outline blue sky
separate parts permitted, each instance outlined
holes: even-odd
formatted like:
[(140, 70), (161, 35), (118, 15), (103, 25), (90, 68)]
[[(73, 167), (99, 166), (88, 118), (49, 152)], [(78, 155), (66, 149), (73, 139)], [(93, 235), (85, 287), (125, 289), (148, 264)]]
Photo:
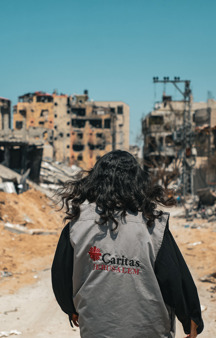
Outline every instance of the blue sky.
[[(215, 18), (216, 4), (215, 0), (147, 0), (76, 0), (39, 0), (35, 1), (29, 0), (1, 0), (0, 35), (0, 62), (1, 67), (0, 82), (0, 96), (7, 97), (15, 104), (18, 96), (26, 92), (39, 90), (51, 92), (56, 88), (61, 92), (69, 94), (82, 93), (84, 89), (88, 89), (90, 98), (96, 100), (122, 100), (130, 105), (131, 122), (130, 127), (130, 137), (131, 143), (135, 142), (136, 135), (141, 132), (141, 118), (151, 110), (155, 98), (159, 101), (164, 87), (158, 84), (155, 90), (151, 77), (176, 76), (191, 80), (194, 100), (206, 101), (208, 89), (216, 99), (216, 22)], [(167, 94), (172, 93), (177, 100), (179, 94), (170, 86), (166, 87)]]

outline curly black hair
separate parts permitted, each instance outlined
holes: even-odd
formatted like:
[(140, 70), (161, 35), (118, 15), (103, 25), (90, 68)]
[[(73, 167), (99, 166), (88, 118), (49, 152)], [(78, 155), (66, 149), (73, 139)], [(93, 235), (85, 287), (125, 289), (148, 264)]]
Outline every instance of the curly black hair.
[(74, 221), (78, 219), (80, 215), (80, 205), (86, 200), (90, 203), (95, 203), (100, 211), (100, 220), (98, 224), (104, 224), (111, 220), (117, 227), (118, 223), (114, 215), (119, 210), (122, 218), (126, 217), (126, 212), (129, 211), (133, 213), (142, 212), (147, 221), (147, 225), (150, 226), (154, 223), (154, 220), (162, 215), (162, 211), (156, 210), (157, 205), (170, 206), (175, 205), (175, 201), (173, 197), (168, 197), (166, 191), (159, 185), (152, 185), (151, 181), (146, 173), (131, 154), (125, 151), (116, 150), (108, 153), (99, 159), (91, 170), (82, 172), (72, 180), (66, 182), (58, 192), (62, 203), (62, 208), (66, 206), (66, 216), (64, 220), (70, 220)]

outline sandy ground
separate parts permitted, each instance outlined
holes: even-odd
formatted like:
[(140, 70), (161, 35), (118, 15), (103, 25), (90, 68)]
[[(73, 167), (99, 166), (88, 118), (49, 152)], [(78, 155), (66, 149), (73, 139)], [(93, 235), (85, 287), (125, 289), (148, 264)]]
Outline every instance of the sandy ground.
[[(0, 271), (10, 272), (14, 275), (10, 278), (0, 278), (0, 293), (12, 293), (22, 286), (35, 282), (34, 278), (35, 272), (42, 269), (51, 262), (51, 256), (54, 252), (62, 225), (63, 213), (57, 213), (50, 200), (41, 193), (32, 189), (24, 193), (19, 195), (0, 192)], [(28, 229), (42, 229), (56, 232), (56, 235), (33, 235), (13, 233), (4, 229), (4, 222), (24, 225)]]
[(5, 331), (16, 330), (22, 333), (19, 337), (26, 338), (41, 337), (45, 338), (52, 337), (54, 338), (71, 337), (75, 338), (80, 337), (78, 328), (72, 330), (66, 315), (61, 311), (56, 302), (53, 294), (50, 279), (50, 269), (40, 272), (38, 275), (38, 280), (36, 284), (24, 287), (14, 294), (5, 295), (0, 298), (0, 331)]
[[(0, 271), (10, 272), (13, 276), (0, 278), (0, 332), (14, 330), (22, 332), (21, 337), (67, 337), (79, 337), (78, 329), (72, 330), (65, 315), (61, 311), (56, 302), (53, 295), (50, 282), (50, 267), (62, 225), (63, 214), (55, 212), (49, 200), (42, 193), (31, 190), (19, 196), (11, 194), (0, 193)], [(199, 282), (199, 278), (216, 271), (215, 263), (216, 257), (216, 224), (196, 219), (191, 224), (182, 219), (170, 217), (170, 228), (190, 268), (199, 292), (201, 303), (206, 309), (203, 314), (206, 329), (199, 337), (216, 337), (216, 284)], [(28, 228), (40, 228), (46, 230), (56, 231), (57, 235), (24, 235), (16, 234), (4, 229), (4, 224), (7, 220), (12, 223), (24, 224)], [(186, 337), (178, 323), (177, 338)], [(171, 209), (174, 215), (179, 209)]]
[[(71, 328), (67, 319), (67, 317), (59, 308), (52, 293), (50, 278), (50, 270), (39, 272), (38, 277), (39, 280), (36, 284), (22, 288), (16, 293), (12, 295), (5, 295), (1, 297), (0, 308), (0, 318), (1, 330), (7, 331), (16, 330), (21, 333), (20, 337), (27, 338), (33, 338), (40, 337), (47, 338), (51, 337), (55, 338), (70, 337), (76, 338), (80, 337), (78, 328)], [(184, 336), (181, 325), (177, 324), (178, 330), (177, 338), (181, 338)]]

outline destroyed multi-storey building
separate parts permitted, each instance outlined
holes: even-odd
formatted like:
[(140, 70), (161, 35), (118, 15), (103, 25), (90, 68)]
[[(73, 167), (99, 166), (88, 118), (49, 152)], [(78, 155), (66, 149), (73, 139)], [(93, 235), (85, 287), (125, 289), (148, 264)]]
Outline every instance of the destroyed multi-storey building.
[[(39, 181), (40, 165), (42, 158), (43, 146), (41, 142), (29, 142), (22, 134), (18, 135), (10, 129), (11, 125), (11, 104), (10, 100), (4, 98), (0, 98), (0, 164), (4, 165), (9, 168), (12, 169), (21, 174), (24, 174), (30, 168), (29, 174), (30, 178), (35, 181)], [(1, 179), (7, 180), (6, 177)]]
[(72, 129), (71, 134), (71, 155), (72, 161), (80, 162), (89, 168), (93, 166), (97, 159), (112, 149), (122, 149), (129, 150), (129, 106), (121, 101), (88, 101), (86, 95), (75, 95), (71, 108), (72, 115), (71, 116), (71, 125)]
[(16, 132), (16, 134), (24, 137), (27, 141), (32, 142), (41, 142), (44, 146), (43, 157), (51, 157), (53, 150), (52, 146), (53, 134), (54, 121), (53, 116), (53, 96), (46, 93), (38, 92), (33, 93), (28, 93), (19, 97), (18, 102), (14, 107), (13, 112), (13, 128)]
[[(184, 132), (184, 120), (185, 104), (184, 100), (174, 101), (171, 96), (167, 96), (164, 92), (161, 102), (155, 103), (153, 111), (148, 114), (142, 121), (142, 131), (144, 139), (143, 157), (145, 167), (153, 170), (164, 167), (168, 168), (171, 163), (173, 164), (177, 159), (181, 159), (185, 151), (189, 151), (187, 156), (189, 161), (190, 160), (195, 162), (190, 165), (197, 167), (206, 161), (207, 157), (214, 153), (216, 149), (216, 100), (209, 100), (206, 102), (193, 102), (192, 95), (190, 99), (190, 107), (191, 125), (192, 149), (184, 149), (184, 142), (183, 138)], [(195, 156), (189, 156), (190, 154)]]
[(213, 99), (208, 99), (206, 103), (202, 107), (198, 107), (194, 110), (194, 114), (193, 119), (195, 126), (195, 138), (196, 136), (195, 142), (197, 150), (197, 156), (210, 156), (214, 154), (216, 149), (216, 101)]
[(117, 148), (129, 150), (129, 106), (123, 102), (119, 101), (89, 101), (88, 96), (88, 92), (84, 90), (84, 94), (70, 96), (62, 94), (58, 95), (55, 91), (52, 95), (41, 92), (29, 93), (19, 97), (19, 101), (15, 107), (14, 112), (14, 129), (19, 130), (28, 135), (28, 139), (39, 139), (44, 141), (44, 158), (77, 165), (86, 169), (92, 167), (97, 159), (108, 151)]

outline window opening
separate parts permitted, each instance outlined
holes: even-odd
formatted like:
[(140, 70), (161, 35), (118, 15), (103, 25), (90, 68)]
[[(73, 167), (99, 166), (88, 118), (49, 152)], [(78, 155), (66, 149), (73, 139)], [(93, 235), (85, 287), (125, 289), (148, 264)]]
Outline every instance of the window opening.
[(77, 158), (78, 161), (82, 161), (83, 159), (83, 158), (82, 154), (79, 154)]
[(83, 151), (84, 149), (84, 145), (80, 144), (73, 144), (73, 150), (76, 151)]
[(123, 106), (118, 106), (117, 109), (117, 114), (121, 114), (122, 116), (123, 112)]
[(80, 108), (76, 107), (78, 108), (72, 108), (72, 113), (77, 115), (78, 116), (85, 116), (86, 114), (86, 109), (84, 108)]
[(162, 125), (164, 121), (163, 116), (150, 116), (149, 119), (149, 126), (154, 125)]
[(101, 143), (103, 144), (97, 144), (95, 147), (96, 149), (103, 150), (105, 149), (105, 143)]
[(46, 117), (48, 115), (49, 111), (47, 110), (41, 110), (40, 117)]
[(174, 144), (173, 139), (173, 137), (171, 133), (169, 136), (168, 134), (165, 138), (165, 142), (167, 146), (170, 146)]
[(82, 119), (72, 119), (72, 126), (76, 128), (84, 128), (85, 126), (86, 120)]
[(23, 121), (16, 121), (16, 129), (20, 130), (21, 128), (22, 130), (23, 125)]
[(89, 120), (90, 125), (95, 128), (102, 128), (102, 120), (100, 119), (95, 119), (93, 120)]
[(96, 146), (93, 144), (89, 142), (88, 143), (89, 149), (92, 150), (96, 149)]
[(19, 112), (22, 116), (26, 116), (26, 110), (19, 110)]
[(39, 102), (48, 103), (49, 102), (53, 102), (53, 97), (49, 96), (37, 96), (37, 97), (36, 101)]
[(104, 128), (109, 129), (111, 128), (111, 119), (105, 119), (104, 124)]

